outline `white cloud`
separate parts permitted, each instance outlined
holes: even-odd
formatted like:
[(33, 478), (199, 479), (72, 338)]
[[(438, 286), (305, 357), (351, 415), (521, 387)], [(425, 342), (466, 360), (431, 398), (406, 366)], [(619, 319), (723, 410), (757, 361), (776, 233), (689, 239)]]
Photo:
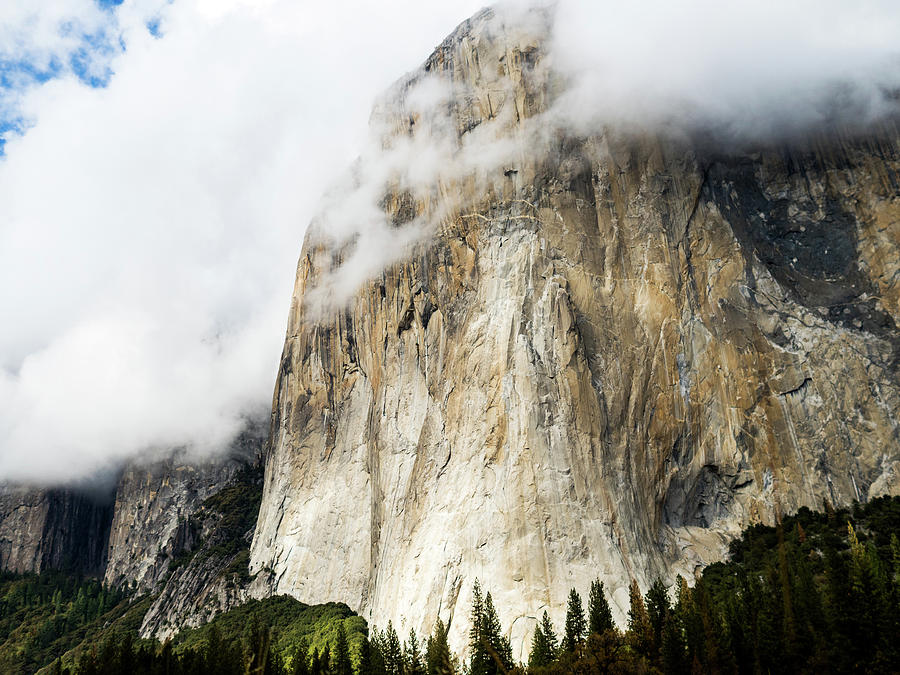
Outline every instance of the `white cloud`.
[[(5, 319), (0, 344), (0, 479), (55, 481), (81, 478), (143, 451), (185, 443), (207, 448), (226, 441), (247, 411), (262, 412), (270, 402), (294, 272), (303, 233), (327, 184), (360, 153), (373, 98), (402, 73), (417, 66), (453, 25), (477, 9), (477, 3), (365, 2), (340, 1), (319, 6), (293, 2), (179, 2), (161, 9), (126, 2), (116, 13), (128, 50), (111, 62), (115, 74), (106, 89), (89, 89), (70, 74), (28, 92), (21, 105), (35, 127), (8, 142), (0, 168), (0, 315)], [(155, 40), (143, 26), (150, 11), (161, 11), (163, 37)]]
[[(71, 74), (29, 91), (20, 105), (36, 126), (7, 144), (7, 158), (0, 161), (0, 392), (0, 479), (55, 481), (84, 478), (143, 452), (184, 444), (208, 450), (225, 444), (247, 413), (265, 413), (270, 401), (296, 263), (307, 222), (316, 217), (335, 242), (358, 241), (349, 260), (327, 278), (318, 300), (339, 304), (414, 240), (429, 233), (444, 212), (462, 206), (433, 198), (428, 218), (398, 230), (388, 225), (380, 203), (388, 184), (425, 198), (448, 180), (486, 180), (525, 147), (531, 152), (560, 129), (596, 134), (608, 124), (665, 127), (713, 126), (728, 138), (767, 140), (775, 134), (806, 129), (837, 113), (862, 122), (894, 106), (884, 91), (898, 84), (896, 35), (900, 34), (900, 5), (882, 0), (847, 3), (836, 0), (638, 2), (560, 0), (549, 60), (568, 83), (556, 105), (513, 142), (502, 134), (504, 120), (482, 125), (459, 141), (454, 121), (436, 113), (448, 92), (440, 82), (426, 80), (408, 94), (407, 105), (420, 108), (416, 134), (383, 144), (382, 130), (366, 131), (372, 102), (394, 79), (418, 65), (457, 23), (478, 10), (479, 2), (418, 1), (301, 3), (290, 0), (179, 0), (173, 4), (127, 1), (114, 15), (128, 50), (109, 61), (115, 73), (106, 89), (88, 89)], [(159, 16), (163, 38), (152, 38), (144, 23)], [(60, 50), (52, 31), (31, 41)], [(843, 106), (834, 107), (835, 91), (842, 92)]]
[(698, 126), (715, 130), (727, 138), (756, 141), (807, 130), (824, 122), (866, 123), (898, 105), (885, 94), (900, 89), (900, 4), (893, 0), (738, 0), (730, 2), (703, 0), (629, 2), (560, 0), (552, 48), (556, 67), (570, 78), (570, 86), (558, 108), (565, 122), (587, 133), (609, 123), (658, 128), (662, 125), (683, 130)]

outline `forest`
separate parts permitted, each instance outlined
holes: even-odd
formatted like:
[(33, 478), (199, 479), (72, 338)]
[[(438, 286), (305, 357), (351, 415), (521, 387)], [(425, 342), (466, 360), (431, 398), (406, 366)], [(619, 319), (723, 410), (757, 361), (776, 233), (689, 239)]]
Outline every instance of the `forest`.
[(631, 580), (626, 625), (616, 625), (604, 585), (598, 579), (587, 589), (570, 589), (564, 625), (554, 626), (545, 611), (536, 625), (527, 662), (517, 663), (489, 590), (475, 582), (473, 604), (468, 613), (469, 646), (464, 660), (450, 652), (446, 627), (438, 620), (429, 636), (399, 635), (392, 625), (369, 631), (363, 619), (338, 603), (310, 607), (285, 596), (253, 601), (222, 614), (203, 627), (186, 630), (165, 643), (136, 637), (145, 598), (129, 598), (92, 580), (74, 580), (63, 575), (5, 575), (0, 581), (0, 668), (5, 672), (67, 673), (71, 675), (211, 673), (273, 675), (471, 675), (585, 673), (897, 673), (900, 654), (900, 498), (883, 498), (837, 511), (826, 502), (821, 513), (804, 508), (775, 527), (753, 526), (731, 544), (728, 560), (708, 566), (697, 579), (676, 578), (673, 589), (658, 579), (644, 592)]

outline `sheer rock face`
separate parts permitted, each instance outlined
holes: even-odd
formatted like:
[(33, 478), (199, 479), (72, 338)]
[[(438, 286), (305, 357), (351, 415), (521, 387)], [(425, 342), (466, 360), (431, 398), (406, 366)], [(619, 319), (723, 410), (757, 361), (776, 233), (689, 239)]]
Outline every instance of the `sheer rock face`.
[(112, 513), (111, 503), (100, 498), (65, 489), (44, 489), (15, 485), (1, 485), (0, 490), (0, 569), (19, 573), (64, 570), (90, 575), (102, 574), (106, 559), (106, 544)]
[(204, 501), (230, 484), (238, 471), (249, 463), (259, 461), (268, 430), (266, 425), (251, 421), (247, 427), (233, 442), (224, 456), (205, 460), (192, 460), (181, 452), (164, 459), (150, 462), (133, 462), (123, 473), (117, 486), (114, 512), (108, 543), (108, 562), (103, 581), (114, 586), (130, 585), (140, 592), (158, 593), (166, 581), (172, 561), (181, 554), (197, 547), (205, 534), (191, 518), (200, 512)]
[(191, 526), (190, 517), (200, 510), (203, 501), (224, 487), (242, 464), (237, 460), (221, 462), (187, 463), (174, 458), (148, 464), (133, 464), (124, 471), (117, 488), (115, 509), (108, 545), (108, 563), (104, 577), (105, 582), (113, 586), (132, 585), (141, 592), (156, 592), (165, 578), (172, 560), (182, 552), (193, 548), (200, 537)]
[[(268, 425), (255, 422), (250, 424), (231, 446), (232, 458), (225, 462), (208, 463), (191, 469), (190, 482), (192, 486), (203, 485), (206, 496), (201, 499), (197, 493), (185, 515), (174, 523), (169, 516), (169, 546), (172, 552), (165, 560), (164, 575), (158, 576), (153, 591), (159, 593), (143, 618), (140, 630), (141, 637), (155, 637), (163, 641), (172, 637), (182, 628), (199, 626), (219, 613), (248, 600), (248, 557), (258, 508), (262, 474), (261, 460), (268, 433)], [(149, 504), (153, 509), (160, 498), (157, 494)], [(179, 499), (184, 499), (184, 487), (177, 490)], [(205, 500), (214, 495), (218, 496), (211, 502)], [(185, 471), (187, 467), (179, 466), (178, 471)]]
[[(610, 133), (586, 138), (563, 134), (482, 181), (458, 182), (473, 211), (444, 217), (437, 234), (358, 291), (347, 308), (324, 318), (310, 315), (303, 300), (339, 258), (308, 237), (300, 262), (273, 410), (273, 446), (267, 460), (263, 500), (250, 557), (259, 593), (290, 593), (305, 602), (343, 601), (378, 625), (427, 633), (438, 616), (451, 621), (451, 646), (463, 647), (474, 579), (491, 593), (520, 657), (543, 609), (560, 625), (570, 586), (586, 594), (591, 578), (605, 580), (621, 619), (627, 609), (627, 581), (636, 577), (644, 587), (657, 575), (669, 581), (725, 554), (728, 538), (750, 523), (773, 523), (779, 513), (898, 492), (900, 488), (900, 332), (900, 139), (896, 125), (885, 123), (862, 140), (834, 134), (788, 147), (722, 156), (684, 140)], [(426, 71), (448, 78), (459, 94), (450, 107), (460, 136), (512, 108), (511, 134), (548, 109), (553, 74), (541, 66), (541, 37), (495, 25), (489, 11), (464, 24), (394, 93), (398, 96)]]

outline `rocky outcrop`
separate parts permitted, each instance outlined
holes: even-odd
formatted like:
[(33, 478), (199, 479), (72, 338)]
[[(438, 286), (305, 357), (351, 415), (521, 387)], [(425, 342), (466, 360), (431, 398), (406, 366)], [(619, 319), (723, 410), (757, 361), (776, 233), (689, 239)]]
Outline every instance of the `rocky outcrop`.
[(140, 633), (142, 637), (156, 637), (162, 640), (172, 637), (182, 628), (199, 626), (218, 614), (249, 599), (249, 548), (258, 514), (262, 487), (262, 467), (260, 463), (244, 464), (226, 486), (204, 501), (188, 520), (188, 526), (197, 541), (169, 564), (168, 573), (160, 592), (143, 618)]
[(459, 143), (488, 124), (501, 124), (508, 138), (527, 138), (514, 158), (479, 175), (441, 178), (428, 198), (390, 191), (383, 202), (395, 224), (434, 214), (436, 234), (359, 289), (346, 307), (321, 316), (306, 302), (353, 248), (333, 251), (311, 232), (300, 260), (274, 402), (273, 439), (251, 559), (257, 593), (288, 593), (307, 603), (342, 600), (377, 624), (427, 632), (438, 616), (451, 623), (451, 646), (462, 648), (474, 579), (490, 590), (519, 657), (543, 609), (560, 622), (570, 586), (585, 592), (594, 576), (606, 581), (620, 618), (627, 607), (627, 580), (673, 579), (725, 554), (728, 537), (750, 523), (770, 523), (801, 506), (820, 507), (823, 499), (842, 504), (900, 490), (900, 332), (900, 134), (895, 123), (884, 123), (861, 138), (835, 131), (784, 146), (731, 151), (689, 139), (608, 131), (583, 137), (559, 128), (530, 141), (561, 85), (546, 63), (541, 26), (507, 26), (487, 11), (461, 26), (418, 71), (397, 85), (376, 116), (402, 137), (419, 133), (404, 99), (425, 76), (438, 78), (454, 92), (447, 108)]
[(268, 424), (249, 420), (245, 428), (222, 455), (205, 459), (192, 459), (183, 452), (177, 452), (162, 460), (132, 463), (123, 473), (117, 486), (114, 512), (108, 546), (108, 563), (103, 580), (108, 584), (155, 595), (154, 601), (144, 618), (141, 630), (142, 636), (171, 637), (180, 627), (197, 625), (246, 598), (247, 564), (249, 544), (258, 511), (262, 456), (268, 435)]
[(112, 513), (111, 500), (102, 496), (64, 489), (33, 488), (19, 485), (2, 485), (0, 489), (0, 569), (19, 573), (61, 570), (90, 575), (101, 575), (106, 562), (106, 545)]
[(108, 545), (108, 562), (104, 577), (106, 583), (115, 586), (127, 585), (141, 592), (158, 592), (174, 558), (196, 547), (201, 538), (190, 518), (200, 511), (204, 501), (227, 486), (243, 467), (260, 460), (268, 428), (261, 423), (253, 422), (238, 436), (225, 455), (209, 459), (192, 460), (182, 451), (161, 460), (149, 462), (135, 461), (125, 469), (116, 488), (115, 505)]
[(132, 462), (122, 473), (115, 488), (105, 499), (70, 488), (45, 489), (16, 485), (0, 486), (0, 569), (21, 573), (57, 570), (102, 577), (105, 584), (156, 596), (144, 620), (143, 634), (168, 637), (184, 625), (197, 625), (246, 598), (248, 552), (260, 500), (261, 465), (269, 424), (250, 420), (225, 452), (210, 458), (193, 458), (184, 451), (174, 452), (162, 459)]

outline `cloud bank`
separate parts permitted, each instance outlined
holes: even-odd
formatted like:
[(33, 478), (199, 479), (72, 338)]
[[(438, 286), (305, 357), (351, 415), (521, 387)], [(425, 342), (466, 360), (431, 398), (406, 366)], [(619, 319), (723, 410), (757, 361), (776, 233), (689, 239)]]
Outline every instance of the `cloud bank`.
[[(900, 5), (882, 0), (777, 3), (765, 0), (618, 3), (569, 0), (543, 5), (554, 16), (546, 61), (562, 84), (554, 105), (515, 140), (504, 133), (511, 121), (497, 118), (460, 138), (446, 102), (455, 94), (444, 80), (425, 78), (406, 92), (404, 105), (417, 121), (415, 134), (396, 134), (379, 122), (366, 130), (372, 102), (397, 76), (417, 66), (456, 24), (479, 9), (479, 2), (339, 2), (316, 6), (282, 0), (180, 0), (173, 4), (127, 2), (112, 12), (125, 48), (99, 61), (110, 74), (105, 88), (90, 88), (76, 71), (27, 89), (15, 105), (33, 125), (23, 136), (10, 138), (0, 168), (0, 312), (7, 328), (0, 333), (0, 479), (52, 482), (86, 478), (130, 459), (182, 445), (207, 453), (225, 447), (247, 417), (267, 414), (300, 245), (309, 221), (347, 256), (312, 299), (320, 308), (337, 306), (459, 206), (436, 186), (464, 179), (491, 182), (515, 156), (557, 133), (596, 134), (611, 126), (688, 133), (701, 128), (742, 143), (774, 140), (826, 124), (863, 124), (896, 111), (900, 77)], [(384, 212), (384, 197), (407, 191), (420, 207), (400, 229)], [(530, 2), (506, 3), (506, 20), (520, 21)], [(32, 42), (54, 42), (53, 32)]]
[[(158, 39), (146, 29), (147, 8), (128, 1), (113, 11), (126, 48), (107, 62), (113, 74), (105, 88), (91, 88), (71, 72), (25, 91), (18, 106), (32, 125), (23, 136), (10, 136), (0, 168), (0, 317), (0, 479), (52, 483), (86, 478), (129, 458), (184, 444), (208, 452), (228, 442), (246, 415), (265, 414), (271, 399), (296, 262), (305, 230), (328, 183), (359, 154), (373, 98), (401, 73), (415, 67), (453, 24), (478, 8), (465, 2), (442, 8), (405, 0), (382, 3), (338, 2), (320, 6), (278, 0), (181, 0), (158, 9)], [(55, 31), (46, 36), (31, 34), (32, 43), (57, 52)], [(84, 2), (85, 21), (94, 18), (93, 2)]]
[[(472, 100), (479, 95), (437, 73), (415, 79), (385, 103), (387, 122), (375, 117), (370, 140), (351, 177), (339, 185), (317, 218), (324, 241), (343, 256), (343, 264), (328, 270), (306, 299), (310, 318), (349, 302), (357, 288), (438, 229), (441, 221), (473, 205), (461, 203), (460, 183), (469, 182), (469, 193), (486, 194), (505, 169), (525, 154), (534, 158), (557, 147), (561, 136), (600, 136), (612, 128), (617, 133), (662, 133), (680, 137), (698, 136), (725, 152), (795, 140), (802, 135), (834, 129), (860, 131), (900, 109), (900, 4), (887, 0), (847, 3), (842, 0), (741, 0), (725, 3), (708, 0), (618, 2), (610, 0), (533, 0), (498, 4), (487, 30), (519, 31), (526, 43), (542, 35), (543, 51), (538, 78), (547, 77), (553, 101), (539, 116), (515, 122), (504, 117), (480, 120), (475, 129), (460, 134), (458, 111), (447, 102)], [(413, 220), (398, 228), (384, 207), (384, 195), (406, 192), (421, 207)], [(417, 121), (408, 128), (391, 128), (391, 123), (409, 118)], [(481, 189), (470, 190), (473, 179)]]
[(604, 125), (613, 124), (659, 129), (712, 131), (722, 139), (754, 143), (781, 139), (826, 124), (863, 126), (884, 115), (897, 112), (900, 89), (900, 4), (892, 0), (789, 0), (683, 1), (645, 0), (638, 2), (559, 0), (551, 48), (555, 67), (569, 78), (567, 90), (558, 106), (570, 128), (591, 134)]

